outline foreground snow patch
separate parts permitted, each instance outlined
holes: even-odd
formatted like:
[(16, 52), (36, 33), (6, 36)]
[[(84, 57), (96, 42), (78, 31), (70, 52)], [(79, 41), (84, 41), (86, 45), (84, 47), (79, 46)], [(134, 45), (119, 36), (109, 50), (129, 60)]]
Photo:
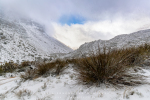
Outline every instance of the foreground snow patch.
[[(77, 82), (76, 77), (77, 75), (71, 66), (70, 68), (65, 70), (62, 74), (63, 75), (57, 76), (56, 77), (50, 76), (45, 78), (41, 77), (34, 80), (22, 82), (20, 78), (19, 79), (19, 74), (13, 74), (13, 77), (10, 76), (12, 76), (11, 73), (5, 75), (5, 78), (4, 76), (0, 76), (0, 100), (127, 100), (149, 100), (150, 96), (150, 85), (144, 85), (137, 87), (126, 87), (123, 89), (117, 89), (113, 87), (106, 87), (103, 85), (100, 86), (102, 87), (88, 87), (77, 84)], [(143, 69), (142, 74), (148, 77), (147, 79), (150, 83), (150, 70), (148, 69)]]

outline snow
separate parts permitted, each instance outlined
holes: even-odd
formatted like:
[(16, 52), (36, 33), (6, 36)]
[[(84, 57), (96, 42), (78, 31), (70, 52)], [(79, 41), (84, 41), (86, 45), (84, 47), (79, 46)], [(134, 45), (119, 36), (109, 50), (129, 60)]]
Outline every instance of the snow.
[[(77, 74), (74, 70), (72, 66), (73, 65), (69, 65), (69, 68), (65, 70), (62, 74), (62, 75), (54, 77), (53, 76), (43, 77), (38, 78), (33, 80), (28, 80), (24, 82), (19, 78), (20, 73), (15, 74), (13, 73), (9, 73), (4, 76), (0, 76), (0, 99), (3, 100), (36, 100), (40, 99), (49, 100), (95, 100), (142, 100), (149, 100), (150, 96), (150, 86), (149, 84), (138, 86), (129, 87), (125, 87), (121, 89), (118, 89), (111, 86), (109, 87), (104, 86), (106, 85), (101, 85), (101, 87), (89, 87), (78, 84), (76, 79)], [(147, 76), (147, 81), (150, 82), (150, 69), (148, 69), (142, 68), (142, 71), (138, 73)], [(26, 90), (30, 92), (28, 94), (26, 93), (22, 94), (20, 98), (19, 93), (19, 91), (24, 91), (22, 90)], [(9, 76), (13, 75), (14, 77), (12, 78)]]
[[(47, 77), (40, 77), (36, 79), (32, 80), (28, 80), (24, 82), (20, 77), (20, 73), (17, 72), (13, 73), (7, 73), (0, 77), (0, 100), (42, 100), (99, 100), (149, 100), (150, 96), (150, 68), (142, 67), (139, 72), (132, 74), (137, 74), (144, 75), (146, 80), (149, 83), (138, 86), (134, 86), (130, 87), (128, 86), (121, 89), (118, 89), (112, 86), (106, 86), (103, 84), (99, 87), (95, 87), (93, 86), (89, 87), (78, 84), (77, 79), (77, 72), (73, 69), (73, 65), (69, 65), (69, 68), (64, 71), (61, 75), (55, 77), (50, 75)], [(20, 62), (24, 60), (31, 60), (29, 61), (35, 60), (36, 57), (47, 58), (53, 57), (56, 58), (61, 58), (63, 59), (67, 57), (82, 57), (81, 53), (83, 54), (87, 54), (92, 51), (96, 51), (99, 45), (101, 49), (104, 45), (109, 48), (121, 48), (140, 45), (144, 43), (150, 43), (150, 30), (144, 30), (129, 34), (129, 35), (126, 34), (117, 36), (112, 39), (108, 40), (99, 40), (88, 43), (81, 45), (78, 49), (74, 51), (60, 42), (53, 38), (48, 36), (45, 32), (43, 27), (37, 23), (30, 20), (20, 20), (16, 21), (12, 20), (8, 20), (4, 18), (0, 18), (0, 62), (1, 64), (7, 61), (13, 60), (17, 62), (17, 60)]]
[(21, 63), (22, 60), (28, 60), (32, 61), (35, 60), (36, 57), (46, 58), (50, 58), (52, 53), (67, 53), (72, 51), (72, 49), (71, 49), (57, 40), (47, 35), (43, 26), (39, 24), (29, 20), (21, 20), (21, 19), (16, 21), (12, 20), (9, 20), (4, 18), (0, 18), (0, 57), (0, 62), (3, 62), (12, 60), (16, 62), (18, 59)]

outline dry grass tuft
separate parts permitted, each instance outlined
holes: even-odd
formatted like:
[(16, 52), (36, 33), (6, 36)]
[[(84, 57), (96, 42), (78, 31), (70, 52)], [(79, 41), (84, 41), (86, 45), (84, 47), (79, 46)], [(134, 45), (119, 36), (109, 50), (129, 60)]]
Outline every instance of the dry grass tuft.
[(27, 90), (28, 89), (25, 89), (21, 90), (15, 93), (18, 98), (21, 99), (21, 98), (24, 100), (23, 96), (24, 97), (26, 96), (29, 97), (31, 96), (31, 91)]
[(1, 71), (5, 73), (8, 72), (12, 72), (20, 66), (18, 64), (11, 61), (12, 62), (7, 62), (0, 66), (1, 70), (3, 70)]
[(52, 75), (56, 75), (54, 76), (59, 75), (60, 75), (61, 71), (62, 73), (63, 71), (66, 67), (67, 64), (69, 64), (65, 62), (67, 61), (63, 61), (58, 59), (56, 61), (49, 63), (45, 63), (39, 64), (35, 67), (37, 68), (33, 70), (29, 70), (20, 76), (23, 80), (29, 80), (27, 79), (31, 80), (38, 77), (42, 76), (46, 77), (50, 75), (51, 74)]
[(63, 69), (66, 69), (68, 63), (66, 61), (62, 61), (58, 59), (57, 59), (55, 63), (56, 63), (56, 68), (54, 73), (57, 75), (61, 75), (59, 74), (65, 70)]
[(41, 76), (47, 73), (48, 72), (50, 72), (48, 71), (54, 67), (54, 65), (50, 63), (45, 64), (44, 62), (43, 64), (39, 64), (37, 67), (36, 73), (40, 76)]
[(37, 66), (37, 71), (36, 69), (37, 74), (41, 76), (42, 75), (49, 73), (53, 74), (58, 75), (66, 68), (64, 67), (68, 64), (66, 62), (58, 59), (54, 62), (41, 64)]
[(24, 74), (20, 75), (20, 78), (24, 81), (28, 80), (32, 80), (36, 77), (36, 73), (35, 70), (27, 70)]
[(21, 63), (21, 67), (23, 67), (30, 66), (30, 62), (28, 61), (24, 61)]
[(3, 73), (3, 70), (0, 66), (0, 74)]
[(142, 84), (143, 77), (129, 74), (127, 74), (127, 72), (129, 69), (131, 67), (136, 64), (137, 64), (141, 55), (146, 52), (149, 52), (150, 46), (146, 45), (138, 46), (140, 47), (135, 47), (123, 49), (119, 49), (113, 50), (105, 48), (105, 47), (102, 49), (99, 48), (98, 52), (96, 54), (94, 53), (91, 54), (90, 57), (86, 57), (77, 59), (75, 65), (77, 66), (76, 68), (77, 72), (79, 72), (78, 78), (80, 83), (92, 86), (90, 85), (94, 84), (98, 86), (103, 83), (106, 84), (112, 84), (116, 86), (126, 85), (130, 86)]
[(63, 71), (63, 70), (67, 68), (67, 64), (73, 64), (76, 66), (75, 68), (78, 73), (79, 73), (78, 76), (79, 83), (92, 86), (93, 85), (100, 86), (100, 84), (111, 84), (115, 86), (125, 86), (123, 85), (132, 86), (142, 84), (144, 83), (144, 77), (141, 75), (137, 76), (133, 74), (129, 73), (128, 73), (130, 68), (136, 65), (140, 65), (142, 63), (145, 56), (150, 55), (150, 46), (149, 44), (145, 44), (137, 47), (133, 47), (120, 49), (114, 49), (112, 50), (105, 47), (101, 49), (98, 50), (97, 53), (91, 53), (91, 55), (89, 57), (85, 57), (76, 59), (69, 59), (65, 61), (58, 59), (57, 60), (53, 62), (40, 64), (36, 65), (36, 69), (34, 70), (29, 70), (23, 75), (21, 75), (21, 78), (25, 79), (23, 80), (33, 79), (36, 77), (52, 75), (60, 75)]

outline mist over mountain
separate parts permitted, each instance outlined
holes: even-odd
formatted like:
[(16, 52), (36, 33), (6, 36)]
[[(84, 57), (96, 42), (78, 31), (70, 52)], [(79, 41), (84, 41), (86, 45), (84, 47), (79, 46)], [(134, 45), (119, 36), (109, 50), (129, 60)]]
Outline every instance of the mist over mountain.
[(45, 32), (45, 27), (37, 22), (36, 22), (31, 19), (26, 17), (16, 16), (10, 16), (11, 14), (9, 13), (7, 14), (0, 11), (0, 57), (1, 55), (0, 60), (2, 62), (12, 60), (16, 61), (17, 60), (35, 60), (36, 57), (47, 57), (51, 55), (49, 54), (56, 53), (67, 53), (71, 51), (73, 50), (71, 49), (65, 45), (54, 38), (47, 35), (46, 30)]
[(110, 48), (110, 49), (125, 48), (136, 46), (139, 46), (143, 44), (148, 43), (149, 45), (150, 41), (150, 29), (146, 29), (148, 30), (143, 30), (135, 32), (129, 34), (125, 34), (119, 35), (109, 40), (101, 40), (101, 39), (90, 42), (88, 42), (84, 44), (83, 44), (76, 50), (66, 55), (65, 57), (82, 57), (82, 55), (87, 55), (93, 52), (95, 52), (99, 49), (97, 48), (101, 48), (106, 47), (107, 49)]

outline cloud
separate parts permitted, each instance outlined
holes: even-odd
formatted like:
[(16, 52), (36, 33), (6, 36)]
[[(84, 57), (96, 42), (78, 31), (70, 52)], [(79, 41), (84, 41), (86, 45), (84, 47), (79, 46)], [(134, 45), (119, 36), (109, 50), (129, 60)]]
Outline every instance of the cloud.
[(36, 19), (44, 19), (50, 21), (57, 21), (63, 15), (72, 15), (70, 14), (76, 15), (76, 14), (81, 16), (87, 19), (92, 20), (101, 20), (109, 18), (116, 17), (116, 14), (121, 14), (127, 16), (130, 14), (135, 13), (139, 14), (140, 13), (150, 13), (150, 11), (147, 10), (150, 9), (149, 3), (150, 5), (150, 1), (146, 0), (104, 0), (54, 0), (56, 1), (52, 0), (0, 0), (0, 5), (7, 9), (18, 12)]
[(136, 31), (150, 28), (150, 18), (146, 16), (144, 17), (140, 17), (136, 19), (125, 20), (127, 19), (120, 17), (121, 18), (117, 17), (116, 19), (112, 20), (107, 20), (92, 22), (94, 21), (90, 22), (90, 21), (86, 23), (81, 25), (82, 24), (73, 24), (70, 26), (66, 24), (67, 25), (62, 25), (57, 23), (53, 23), (54, 31), (55, 29), (54, 33), (55, 33), (54, 37), (60, 41), (74, 49), (76, 49), (81, 45), (86, 42), (88, 42), (100, 39), (105, 40), (106, 40), (110, 39), (117, 35), (122, 34), (128, 34)]
[[(150, 10), (149, 12), (150, 6), (150, 1), (148, 0), (0, 0), (0, 9), (4, 9), (2, 11), (11, 12), (10, 15), (11, 17), (13, 13), (15, 17), (19, 15), (29, 17), (40, 23), (44, 24), (46, 26), (47, 34), (56, 38), (60, 41), (69, 46), (75, 49), (85, 42), (87, 42), (99, 39), (103, 39), (103, 40), (112, 38), (113, 37), (120, 34), (125, 34), (140, 30), (141, 29), (145, 29), (149, 28), (150, 24)], [(83, 20), (84, 22), (85, 23), (80, 24)], [(77, 19), (78, 16), (82, 18)], [(72, 22), (72, 19), (76, 19), (74, 20)]]

